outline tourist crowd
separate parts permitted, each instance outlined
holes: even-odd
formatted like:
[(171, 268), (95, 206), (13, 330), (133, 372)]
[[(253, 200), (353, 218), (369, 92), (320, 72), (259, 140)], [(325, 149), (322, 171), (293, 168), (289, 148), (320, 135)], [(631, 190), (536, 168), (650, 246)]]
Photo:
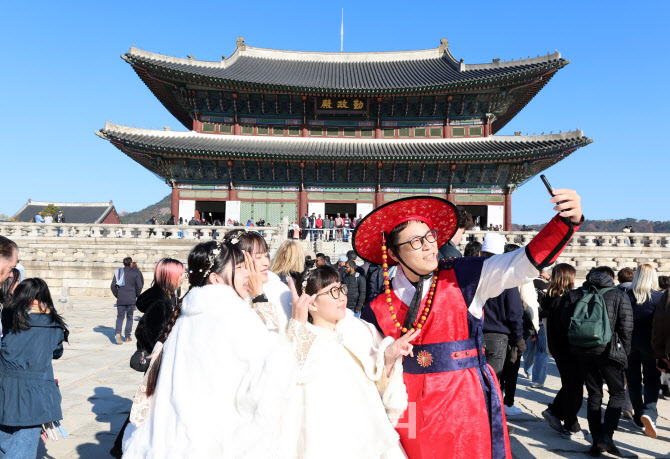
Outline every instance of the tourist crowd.
[[(514, 401), (521, 364), (532, 389), (543, 389), (550, 355), (554, 360), (562, 382), (559, 392), (542, 414), (552, 428), (566, 439), (589, 438), (593, 457), (605, 452), (620, 454), (613, 439), (622, 415), (652, 439), (657, 437), (658, 394), (669, 394), (661, 379), (670, 364), (670, 299), (667, 280), (648, 263), (615, 272), (605, 265), (592, 268), (582, 286), (575, 286), (576, 268), (556, 260), (583, 218), (577, 194), (569, 190), (558, 190), (552, 201), (560, 213), (525, 247), (520, 248), (493, 227), (482, 242), (468, 241), (462, 256), (458, 246), (475, 223), (467, 211), (435, 198), (400, 200), (381, 207), (365, 218), (305, 216), (272, 258), (263, 234), (249, 230), (228, 230), (221, 240), (200, 243), (191, 250), (186, 266), (171, 257), (158, 261), (150, 288), (144, 290), (144, 278), (129, 256), (114, 273), (110, 288), (117, 301), (116, 343), (131, 343), (134, 308), (143, 313), (136, 329), (130, 367), (145, 374), (129, 414), (111, 452), (114, 457), (335, 457), (397, 458), (456, 457), (466, 450), (474, 457), (512, 457), (505, 418), (523, 413)], [(67, 435), (62, 426), (61, 398), (51, 361), (62, 356), (69, 332), (42, 279), (19, 280), (17, 244), (0, 235), (0, 304), (2, 308), (2, 337), (0, 343), (0, 457), (35, 457), (40, 436)], [(350, 240), (354, 231), (355, 248), (333, 262), (324, 253), (305, 253), (300, 239)], [(588, 434), (578, 422), (586, 386)], [(610, 395), (603, 417), (602, 406), (604, 383)], [(365, 429), (351, 428), (352, 419)], [(187, 278), (188, 291), (180, 291)]]

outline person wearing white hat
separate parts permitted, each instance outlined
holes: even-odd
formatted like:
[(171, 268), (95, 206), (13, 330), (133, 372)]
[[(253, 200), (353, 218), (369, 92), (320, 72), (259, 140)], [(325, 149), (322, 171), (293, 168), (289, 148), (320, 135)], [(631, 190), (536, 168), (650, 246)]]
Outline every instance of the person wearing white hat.
[(340, 274), (340, 277), (343, 278), (345, 274), (345, 266), (346, 262), (348, 259), (346, 255), (341, 255), (338, 260), (337, 269)]
[(504, 247), (506, 243), (506, 240), (504, 236), (498, 233), (487, 233), (484, 238), (482, 249), (482, 253), (487, 252), (493, 255), (503, 254), (504, 250)]

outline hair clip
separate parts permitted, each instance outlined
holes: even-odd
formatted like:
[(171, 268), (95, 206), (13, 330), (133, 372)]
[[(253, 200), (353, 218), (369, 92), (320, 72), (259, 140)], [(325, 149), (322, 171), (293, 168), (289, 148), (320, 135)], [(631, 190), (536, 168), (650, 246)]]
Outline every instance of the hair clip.
[[(214, 264), (214, 260), (216, 256), (218, 256), (221, 252), (221, 242), (217, 242), (215, 249), (213, 249), (211, 253), (208, 257), (208, 266), (204, 274), (203, 273), (203, 278), (207, 278)], [(202, 270), (199, 271), (202, 272)]]

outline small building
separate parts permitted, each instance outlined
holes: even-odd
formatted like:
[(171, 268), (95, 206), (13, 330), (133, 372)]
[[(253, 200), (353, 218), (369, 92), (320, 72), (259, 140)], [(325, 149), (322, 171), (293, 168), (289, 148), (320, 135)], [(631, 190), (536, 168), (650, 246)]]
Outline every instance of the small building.
[(122, 56), (150, 90), (188, 131), (136, 129), (109, 123), (96, 133), (172, 187), (171, 213), (188, 221), (192, 216), (245, 222), (263, 219), (274, 226), (284, 217), (297, 222), (304, 213), (364, 215), (386, 202), (412, 195), (432, 195), (446, 198), (470, 211), (480, 226), (499, 225), (511, 230), (511, 195), (520, 185), (592, 141), (579, 130), (547, 135), (496, 135), (568, 62), (559, 52), (529, 59), (470, 64), (454, 57), (445, 38), (437, 48), (414, 51), (355, 53), (298, 52), (251, 47), (240, 36), (233, 55), (218, 62), (175, 58), (133, 48)]
[(62, 212), (64, 217), (65, 223), (70, 224), (120, 224), (121, 221), (112, 201), (100, 203), (70, 203), (58, 202), (36, 201), (29, 200), (12, 218), (16, 222), (29, 222), (33, 221), (36, 214), (47, 206), (52, 205), (59, 208)]

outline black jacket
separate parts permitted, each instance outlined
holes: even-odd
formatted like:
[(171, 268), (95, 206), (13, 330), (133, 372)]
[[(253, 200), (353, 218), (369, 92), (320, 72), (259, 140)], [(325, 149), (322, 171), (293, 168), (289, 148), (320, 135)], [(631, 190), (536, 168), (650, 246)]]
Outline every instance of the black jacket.
[(459, 258), (463, 256), (454, 243), (451, 240), (439, 248), (439, 253), (443, 258), (447, 258), (454, 257)]
[[(630, 354), (631, 346), (631, 341), (633, 326), (633, 314), (628, 296), (626, 293), (616, 288), (608, 291), (603, 294), (607, 307), (610, 324), (613, 333), (617, 334), (625, 351), (626, 355)], [(571, 317), (577, 303), (582, 298), (582, 293), (581, 289), (576, 289), (568, 293), (568, 305), (562, 309), (561, 324), (563, 331), (566, 335), (569, 327)], [(587, 275), (584, 287), (593, 286), (599, 289), (615, 287), (614, 281), (606, 274), (601, 272), (593, 271)], [(609, 351), (609, 345), (589, 348), (583, 348), (571, 346), (573, 353), (582, 353), (594, 356), (601, 356), (605, 351)]]
[(502, 294), (497, 297), (488, 299), (484, 306), (484, 316), (483, 333), (499, 333), (508, 335), (511, 341), (519, 340), (523, 338), (523, 317), (524, 311), (518, 288), (505, 289)]
[(547, 327), (546, 331), (548, 347), (551, 354), (555, 358), (568, 357), (572, 355), (567, 337), (567, 333), (562, 324), (562, 319), (563, 308), (569, 306), (569, 297), (567, 294), (562, 296), (554, 297), (544, 296), (540, 303), (540, 307), (543, 314), (546, 315), (547, 323)]
[(627, 293), (630, 301), (633, 314), (633, 318), (634, 324), (632, 336), (632, 347), (641, 351), (651, 352), (651, 346), (652, 326), (654, 314), (656, 309), (656, 305), (660, 302), (663, 292), (655, 290), (651, 290), (651, 298), (644, 302), (638, 304), (632, 291), (630, 289)]
[(357, 312), (361, 311), (364, 307), (366, 296), (366, 284), (365, 277), (356, 272), (352, 275), (345, 275), (341, 281), (348, 287), (347, 300), (347, 308), (351, 309)]
[(137, 326), (135, 334), (137, 342), (137, 349), (147, 351), (151, 353), (174, 309), (176, 299), (170, 298), (159, 286), (155, 285), (143, 292), (137, 300), (137, 307), (139, 311), (144, 313)]
[(112, 282), (110, 287), (113, 294), (117, 299), (117, 304), (125, 306), (136, 304), (137, 297), (139, 297), (142, 291), (144, 281), (141, 273), (138, 268), (124, 267), (125, 285), (120, 287), (117, 285), (115, 276), (113, 276)]

